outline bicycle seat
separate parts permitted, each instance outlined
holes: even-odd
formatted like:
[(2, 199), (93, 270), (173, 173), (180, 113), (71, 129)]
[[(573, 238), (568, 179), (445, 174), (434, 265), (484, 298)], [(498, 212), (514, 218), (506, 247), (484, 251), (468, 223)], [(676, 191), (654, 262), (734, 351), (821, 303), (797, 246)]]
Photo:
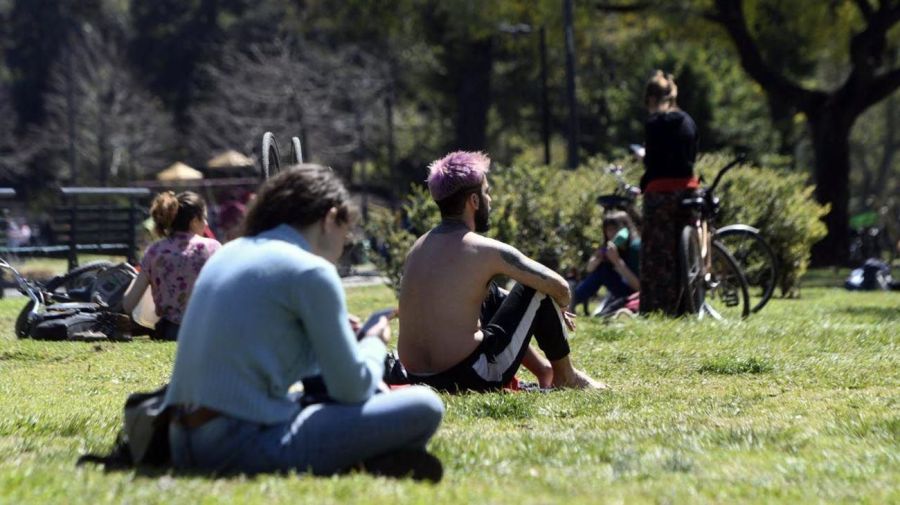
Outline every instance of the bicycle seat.
[(684, 207), (703, 207), (705, 203), (705, 199), (701, 196), (695, 196), (697, 197), (686, 198), (681, 201), (681, 205)]
[(607, 194), (605, 195), (600, 195), (596, 200), (598, 204), (606, 208), (623, 208), (628, 207), (633, 204), (635, 198), (616, 194)]

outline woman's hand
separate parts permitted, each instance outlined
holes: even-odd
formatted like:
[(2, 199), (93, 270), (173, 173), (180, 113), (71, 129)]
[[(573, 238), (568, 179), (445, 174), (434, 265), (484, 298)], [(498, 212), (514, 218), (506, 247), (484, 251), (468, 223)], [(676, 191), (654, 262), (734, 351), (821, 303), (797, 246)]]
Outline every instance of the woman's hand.
[(607, 257), (610, 261), (613, 267), (623, 278), (628, 286), (635, 291), (640, 291), (640, 282), (638, 278), (631, 270), (621, 257), (616, 247), (610, 241), (607, 251)]
[(605, 257), (604, 248), (598, 248), (592, 255), (589, 260), (586, 269), (588, 273), (592, 272), (604, 261)]
[(348, 318), (351, 330), (354, 334), (358, 334), (358, 333), (362, 326), (362, 320), (357, 316), (350, 313)]
[(386, 345), (391, 341), (391, 330), (389, 320), (386, 316), (381, 316), (376, 323), (369, 328), (364, 337), (377, 337), (383, 341)]
[(614, 265), (618, 263), (621, 258), (616, 246), (612, 242), (608, 242), (606, 249), (606, 258)]

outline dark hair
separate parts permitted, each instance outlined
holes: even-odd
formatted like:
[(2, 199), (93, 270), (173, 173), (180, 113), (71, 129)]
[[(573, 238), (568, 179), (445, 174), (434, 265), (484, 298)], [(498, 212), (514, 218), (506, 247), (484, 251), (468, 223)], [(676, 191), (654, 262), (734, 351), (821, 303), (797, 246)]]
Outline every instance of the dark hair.
[(659, 104), (669, 102), (672, 106), (676, 106), (677, 92), (677, 86), (672, 75), (664, 73), (662, 70), (656, 70), (654, 74), (647, 81), (644, 94), (644, 104), (647, 105), (650, 98), (654, 98)]
[(350, 201), (350, 195), (339, 178), (329, 168), (315, 164), (300, 164), (288, 168), (265, 182), (261, 187), (256, 197), (251, 203), (245, 219), (243, 235), (252, 236), (286, 223), (300, 229), (323, 219), (333, 206), (338, 210), (337, 218), (339, 222), (352, 222), (356, 217), (356, 211)]
[(629, 243), (639, 236), (637, 229), (632, 219), (627, 212), (619, 210), (613, 210), (604, 214), (603, 219), (603, 226), (604, 232), (607, 227), (613, 226), (619, 229), (626, 227), (629, 231)]
[(453, 217), (461, 215), (465, 207), (465, 203), (470, 194), (480, 193), (482, 186), (482, 182), (475, 186), (470, 186), (461, 188), (450, 195), (436, 202), (442, 217)]
[(206, 210), (206, 205), (203, 199), (196, 193), (189, 191), (182, 192), (176, 195), (173, 191), (167, 191), (157, 195), (151, 205), (150, 213), (154, 223), (154, 230), (160, 237), (167, 237), (176, 232), (189, 231), (192, 220), (196, 218), (204, 219)]

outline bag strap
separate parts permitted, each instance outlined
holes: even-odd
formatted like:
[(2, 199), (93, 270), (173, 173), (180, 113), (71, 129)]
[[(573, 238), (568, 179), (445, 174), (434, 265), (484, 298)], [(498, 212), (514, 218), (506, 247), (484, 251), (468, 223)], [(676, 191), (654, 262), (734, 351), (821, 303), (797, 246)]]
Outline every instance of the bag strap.
[(90, 453), (80, 456), (76, 462), (76, 467), (79, 467), (86, 463), (100, 464), (104, 466), (105, 471), (122, 470), (134, 468), (133, 462), (124, 432), (120, 431), (117, 436), (113, 447), (108, 454), (104, 454)]

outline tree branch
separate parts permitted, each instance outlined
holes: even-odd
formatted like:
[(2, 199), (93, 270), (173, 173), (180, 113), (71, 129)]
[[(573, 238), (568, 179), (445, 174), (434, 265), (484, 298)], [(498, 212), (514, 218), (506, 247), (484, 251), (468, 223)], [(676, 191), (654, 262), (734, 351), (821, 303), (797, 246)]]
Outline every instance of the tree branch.
[(818, 98), (821, 93), (808, 90), (794, 83), (768, 65), (764, 60), (758, 46), (749, 31), (743, 11), (743, 0), (715, 0), (716, 12), (710, 14), (708, 18), (722, 25), (732, 39), (738, 51), (742, 66), (748, 74), (770, 93), (784, 97), (788, 102), (796, 104), (801, 110), (807, 111), (819, 102)]
[(900, 66), (888, 72), (874, 78), (871, 84), (863, 102), (866, 108), (875, 104), (889, 96), (900, 87)]
[(871, 22), (871, 19), (874, 13), (872, 7), (867, 0), (854, 0), (854, 2), (864, 18), (867, 22)]

